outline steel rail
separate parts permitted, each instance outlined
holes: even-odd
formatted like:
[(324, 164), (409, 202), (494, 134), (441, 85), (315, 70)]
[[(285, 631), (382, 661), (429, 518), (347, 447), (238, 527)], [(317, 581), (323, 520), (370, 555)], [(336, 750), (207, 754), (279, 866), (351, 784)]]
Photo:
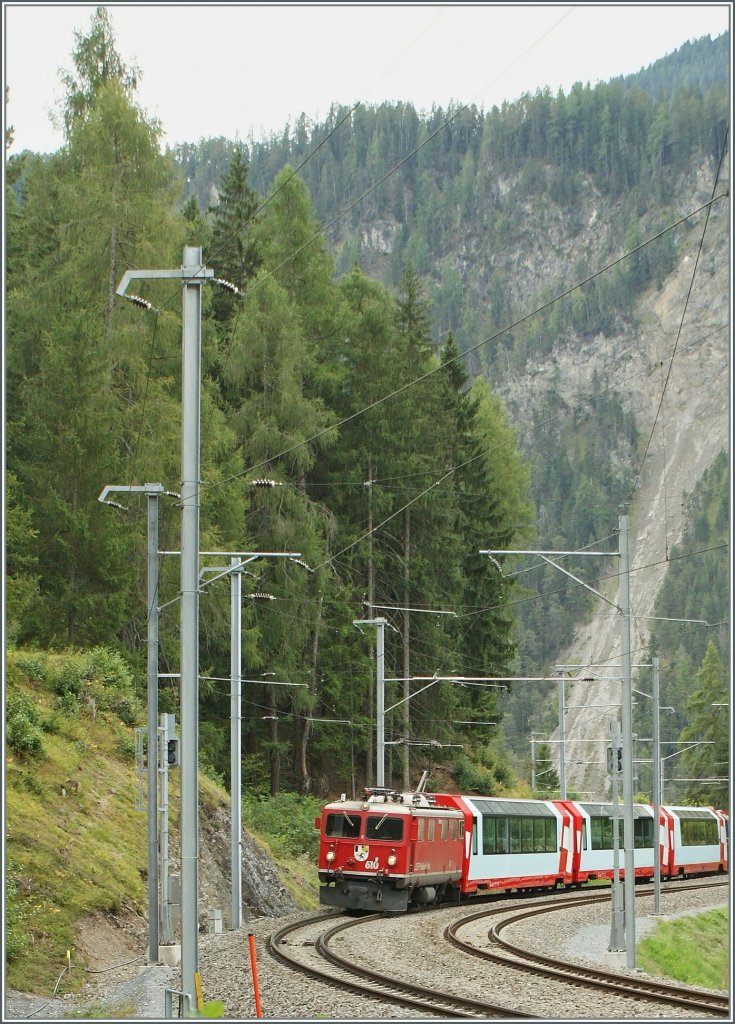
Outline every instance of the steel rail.
[[(555, 911), (610, 900), (606, 892), (602, 895), (579, 896), (563, 901), (555, 900), (543, 906), (523, 905), (523, 912), (513, 914), (491, 928), (488, 937), (491, 944), (504, 950), (508, 955), (497, 950), (485, 950), (463, 942), (456, 933), (464, 927), (485, 917), (507, 913), (509, 908), (495, 908), (474, 913), (447, 927), (444, 933), (446, 939), (467, 954), (524, 971), (543, 974), (573, 984), (580, 984), (616, 992), (626, 997), (639, 998), (711, 1013), (715, 1016), (730, 1017), (729, 996), (686, 988), (670, 983), (660, 982), (588, 967), (577, 962), (539, 954), (502, 938), (500, 934), (503, 929), (519, 921)], [(668, 893), (716, 887), (729, 884), (725, 881), (698, 885), (667, 886)], [(640, 897), (650, 894), (642, 891), (635, 894)]]
[(341, 923), (323, 933), (315, 941), (307, 943), (330, 965), (325, 968), (305, 963), (285, 949), (292, 935), (300, 929), (315, 924), (321, 919), (327, 920), (337, 915), (319, 914), (280, 929), (268, 938), (268, 950), (274, 957), (294, 970), (326, 982), (358, 993), (364, 997), (428, 1011), (444, 1018), (469, 1019), (541, 1019), (536, 1015), (483, 1002), (445, 994), (437, 990), (396, 979), (387, 978), (383, 972), (375, 972), (350, 962), (329, 949), (329, 942), (338, 933), (361, 924), (382, 919), (382, 914), (367, 915)]

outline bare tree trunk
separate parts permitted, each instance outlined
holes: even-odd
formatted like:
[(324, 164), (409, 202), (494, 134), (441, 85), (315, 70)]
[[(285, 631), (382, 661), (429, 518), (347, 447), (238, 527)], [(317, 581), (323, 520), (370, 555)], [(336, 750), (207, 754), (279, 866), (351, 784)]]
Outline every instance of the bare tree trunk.
[[(311, 793), (313, 786), (313, 781), (309, 771), (308, 758), (308, 745), (312, 723), (307, 719), (304, 723), (300, 741), (299, 756), (299, 767), (301, 778), (301, 790), (303, 794)], [(309, 691), (315, 701), (318, 691), (318, 683), (317, 672), (320, 632), (323, 604), (323, 594), (320, 594), (318, 604), (313, 636), (311, 669), (309, 683)]]

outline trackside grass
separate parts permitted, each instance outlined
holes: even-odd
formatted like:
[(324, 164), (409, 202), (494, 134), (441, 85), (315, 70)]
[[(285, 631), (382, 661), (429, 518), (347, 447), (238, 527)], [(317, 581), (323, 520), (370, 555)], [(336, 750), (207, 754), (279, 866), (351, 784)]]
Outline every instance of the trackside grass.
[(654, 932), (638, 944), (636, 952), (637, 966), (648, 974), (690, 984), (716, 989), (727, 990), (729, 974), (729, 915), (727, 909), (723, 908), (658, 924)]

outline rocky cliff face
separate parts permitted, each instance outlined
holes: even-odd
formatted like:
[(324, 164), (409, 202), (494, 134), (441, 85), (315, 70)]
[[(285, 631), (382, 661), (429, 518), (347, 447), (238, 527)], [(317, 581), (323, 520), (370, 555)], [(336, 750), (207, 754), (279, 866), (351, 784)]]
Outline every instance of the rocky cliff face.
[[(640, 470), (630, 506), (619, 511), (629, 517), (632, 664), (650, 661), (647, 648), (654, 603), (666, 573), (666, 563), (671, 547), (680, 541), (684, 527), (682, 503), (716, 455), (729, 447), (730, 399), (730, 302), (729, 199), (721, 199), (712, 206), (708, 224), (703, 213), (692, 223), (679, 249), (678, 263), (659, 290), (654, 288), (642, 298), (637, 309), (639, 329), (612, 337), (600, 337), (581, 345), (573, 339), (560, 339), (549, 357), (530, 363), (523, 373), (508, 378), (499, 388), (521, 433), (527, 425), (528, 408), (552, 383), (572, 406), (594, 393), (593, 375), (598, 389), (614, 388), (624, 408), (634, 413), (642, 445), (635, 470)], [(617, 682), (572, 684), (566, 698), (570, 708), (566, 718), (566, 774), (568, 786), (602, 798), (610, 784), (603, 763), (610, 721), (616, 715), (622, 687)], [(579, 627), (569, 648), (560, 655), (559, 663), (594, 667), (599, 674), (613, 675), (620, 665), (620, 616), (610, 604), (598, 601), (591, 621)], [(682, 192), (670, 219), (696, 208), (712, 196), (712, 169), (702, 167)], [(617, 578), (611, 578), (600, 586), (608, 601), (618, 602)], [(729, 175), (718, 184), (718, 194), (729, 188)], [(608, 566), (607, 575), (617, 572), (617, 558)], [(614, 538), (606, 549), (618, 549)]]

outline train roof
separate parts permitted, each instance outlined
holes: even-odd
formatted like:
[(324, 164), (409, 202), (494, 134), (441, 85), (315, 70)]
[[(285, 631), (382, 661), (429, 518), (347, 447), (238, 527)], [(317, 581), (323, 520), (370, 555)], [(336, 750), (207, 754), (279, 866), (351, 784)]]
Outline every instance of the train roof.
[(714, 808), (710, 807), (673, 806), (668, 804), (664, 806), (664, 810), (684, 819), (700, 819), (712, 817), (716, 817), (723, 812), (716, 812)]
[(322, 808), (325, 813), (344, 810), (353, 812), (371, 810), (402, 814), (410, 814), (418, 810), (440, 813), (444, 816), (453, 815), (461, 816), (461, 812), (457, 808), (437, 805), (433, 794), (421, 792), (406, 792), (380, 787), (368, 787), (363, 798), (348, 800), (344, 793), (339, 800), (331, 801)]

